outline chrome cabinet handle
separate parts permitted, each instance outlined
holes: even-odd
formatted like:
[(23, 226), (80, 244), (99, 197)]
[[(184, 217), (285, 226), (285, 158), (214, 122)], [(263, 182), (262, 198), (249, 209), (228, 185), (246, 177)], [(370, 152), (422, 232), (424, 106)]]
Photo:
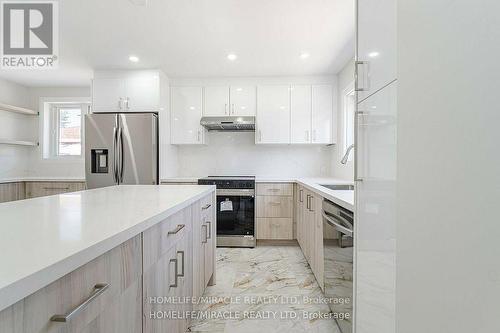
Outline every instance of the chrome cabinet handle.
[(299, 201), (302, 202), (303, 202), (303, 191), (301, 188), (299, 191)]
[(211, 204), (207, 204), (201, 208), (203, 209), (201, 210), (205, 210), (211, 207)]
[(182, 258), (182, 259), (181, 263), (182, 261), (182, 269), (181, 273), (178, 274), (179, 277), (184, 277), (185, 271), (185, 251), (177, 251), (178, 256), (180, 253)]
[(43, 187), (44, 190), (69, 190), (69, 187)]
[(212, 234), (211, 233), (211, 223), (212, 222), (208, 221), (205, 223), (208, 224), (207, 228), (208, 236), (205, 238), (210, 239), (211, 239)]
[(117, 141), (119, 154), (118, 161), (118, 170), (119, 168), (118, 175), (118, 179), (121, 184), (123, 181), (123, 164), (124, 158), (123, 147), (123, 143), (122, 128), (120, 127), (118, 128)]
[(369, 70), (369, 62), (365, 61), (356, 61), (355, 64), (355, 91), (368, 91), (370, 87), (369, 86), (369, 80), (368, 76)]
[(99, 283), (94, 286), (94, 290), (88, 298), (79, 305), (69, 312), (63, 315), (53, 315), (50, 319), (50, 321), (59, 322), (68, 322), (73, 317), (77, 315), (81, 311), (87, 307), (90, 303), (103, 293), (109, 288), (109, 284), (105, 283)]
[(126, 108), (129, 109), (130, 109), (129, 101), (129, 97), (126, 97), (125, 102)]
[(273, 192), (279, 192), (280, 190), (281, 189), (273, 188), (269, 188), (268, 191)]
[(316, 211), (313, 209), (314, 197), (312, 196), (310, 196), (310, 199), (309, 210), (312, 212)]
[(173, 230), (168, 232), (168, 235), (176, 234), (185, 227), (185, 224), (180, 224)]
[(117, 128), (115, 127), (113, 127), (113, 178), (115, 183), (117, 184), (118, 182), (118, 175), (117, 156), (118, 153), (117, 148)]
[(276, 206), (281, 205), (281, 202), (269, 202), (270, 205)]
[(205, 228), (205, 232), (203, 234), (205, 235), (205, 239), (201, 241), (203, 242), (201, 243), (207, 243), (207, 226), (208, 225), (204, 224), (203, 223), (202, 228)]
[(170, 259), (170, 263), (174, 263), (174, 268), (175, 280), (173, 284), (170, 284), (170, 287), (174, 287), (174, 288), (178, 286), (178, 276), (179, 278), (178, 271), (178, 265), (177, 267), (178, 260), (176, 259)]
[(309, 198), (310, 200), (310, 195), (307, 195), (306, 198), (306, 207), (309, 211), (310, 209), (310, 203)]

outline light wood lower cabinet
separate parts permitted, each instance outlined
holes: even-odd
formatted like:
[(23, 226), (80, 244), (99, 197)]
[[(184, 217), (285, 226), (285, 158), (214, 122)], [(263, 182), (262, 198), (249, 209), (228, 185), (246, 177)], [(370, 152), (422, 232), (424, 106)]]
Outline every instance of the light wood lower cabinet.
[(32, 198), (44, 196), (53, 195), (64, 193), (80, 191), (85, 190), (86, 186), (84, 182), (26, 182), (26, 198)]
[[(0, 311), (0, 332), (31, 333), (165, 333), (184, 333), (188, 329), (189, 321), (184, 314), (192, 310), (192, 297), (201, 297), (208, 284), (215, 284), (215, 243), (216, 217), (214, 208), (215, 202), (215, 191), (190, 206), (183, 209), (147, 230), (4, 310)], [(102, 291), (86, 306), (79, 310), (65, 322), (50, 321), (52, 315), (66, 315), (99, 290)]]
[(2, 202), (6, 202), (24, 199), (25, 197), (25, 186), (24, 182), (13, 182), (11, 183), (0, 183), (0, 203)]
[(296, 208), (297, 228), (297, 239), (302, 250), (321, 288), (324, 288), (323, 276), (324, 272), (323, 237), (322, 197), (300, 185), (297, 185), (297, 197), (295, 201)]
[[(0, 332), (33, 333), (77, 332), (108, 333), (138, 333), (142, 331), (141, 278), (142, 268), (141, 245), (141, 236), (139, 235), (95, 259), (6, 309), (0, 312)], [(66, 322), (51, 321), (50, 318), (55, 315), (63, 315), (70, 312), (89, 298), (101, 284), (109, 286), (85, 307), (77, 312)]]
[(294, 239), (293, 228), (293, 211), (294, 203), (293, 184), (287, 183), (258, 183), (256, 193), (256, 233), (257, 239), (276, 240), (289, 240)]

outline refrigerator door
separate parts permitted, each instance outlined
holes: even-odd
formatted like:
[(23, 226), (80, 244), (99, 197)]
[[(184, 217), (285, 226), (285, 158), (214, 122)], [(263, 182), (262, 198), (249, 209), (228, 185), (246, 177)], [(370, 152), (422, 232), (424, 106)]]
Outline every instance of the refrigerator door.
[(90, 114), (85, 116), (85, 168), (87, 187), (89, 189), (114, 185), (117, 185), (117, 168), (115, 156), (116, 149), (117, 118), (117, 114)]
[(150, 113), (131, 113), (127, 114), (118, 114), (120, 127), (118, 131), (118, 145), (119, 183), (122, 184), (158, 184), (158, 119), (157, 115)]

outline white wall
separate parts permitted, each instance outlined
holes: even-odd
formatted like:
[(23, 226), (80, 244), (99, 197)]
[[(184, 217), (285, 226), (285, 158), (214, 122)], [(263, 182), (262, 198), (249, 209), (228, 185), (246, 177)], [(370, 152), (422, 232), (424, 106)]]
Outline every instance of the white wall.
[(398, 2), (398, 113), (398, 196), (396, 309), (397, 313), (397, 333), (438, 333), (500, 332), (498, 314), (500, 294), (500, 217), (498, 208), (500, 201), (500, 112), (496, 90), (500, 85), (500, 22), (498, 18), (500, 2), (485, 0), (472, 1), (462, 0), (448, 1), (423, 0)]
[[(321, 146), (279, 145), (274, 146), (264, 145), (255, 145), (254, 132), (225, 133), (209, 132), (208, 145), (204, 146), (178, 146), (178, 177), (197, 177), (211, 175), (237, 175), (241, 174), (276, 177), (300, 177), (331, 176), (331, 154), (332, 147)], [(170, 78), (170, 84), (174, 86), (187, 85), (198, 85), (202, 86), (215, 85), (247, 84), (251, 85), (268, 84), (319, 84), (324, 83), (337, 85), (337, 76), (299, 76), (297, 77), (245, 77), (223, 78)]]
[[(72, 178), (85, 179), (84, 164), (84, 159), (42, 159), (42, 147), (38, 147), (30, 150), (28, 173), (29, 177), (64, 178), (74, 179)], [(89, 103), (91, 94), (90, 87), (58, 87), (36, 88), (30, 88), (29, 92), (31, 100), (31, 104), (42, 113), (43, 109), (40, 103), (40, 98), (45, 97), (77, 97), (75, 98), (88, 97)], [(40, 127), (37, 128), (41, 133)]]
[[(0, 144), (0, 180), (14, 178), (25, 177), (28, 172), (28, 164), (30, 152), (33, 148), (28, 146), (15, 146)], [(0, 111), (0, 139), (16, 139), (32, 141), (36, 136), (36, 130), (37, 118), (32, 116), (27, 116), (10, 112)], [(28, 88), (8, 81), (0, 79), (0, 102), (3, 103), (23, 107), (32, 107)]]
[[(346, 89), (354, 83), (354, 59), (351, 59), (345, 66), (338, 75), (338, 105), (337, 138), (337, 144), (333, 150), (332, 148), (332, 164), (331, 173), (335, 178), (352, 181), (354, 180), (354, 157), (344, 165), (340, 162), (344, 154), (343, 148), (345, 139), (343, 135), (344, 131), (344, 115), (343, 94)], [(354, 150), (350, 152), (354, 155)]]
[(281, 178), (290, 177), (302, 177), (329, 176), (331, 164), (331, 148), (326, 146), (297, 146), (285, 145), (281, 146), (255, 145), (254, 132), (227, 133), (221, 132), (208, 132), (209, 145), (203, 146), (179, 146), (178, 150), (179, 170), (179, 177), (198, 177), (210, 175), (248, 175), (265, 176)]

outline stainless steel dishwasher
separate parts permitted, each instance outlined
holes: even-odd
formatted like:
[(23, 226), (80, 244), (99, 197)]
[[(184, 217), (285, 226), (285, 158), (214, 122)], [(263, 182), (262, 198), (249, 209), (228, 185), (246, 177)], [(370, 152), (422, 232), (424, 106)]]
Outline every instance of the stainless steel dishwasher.
[(353, 237), (354, 213), (330, 201), (325, 199), (322, 204), (323, 226), (324, 270), (324, 292), (329, 304), (330, 309), (335, 316), (338, 325), (342, 333), (352, 333), (353, 290)]

